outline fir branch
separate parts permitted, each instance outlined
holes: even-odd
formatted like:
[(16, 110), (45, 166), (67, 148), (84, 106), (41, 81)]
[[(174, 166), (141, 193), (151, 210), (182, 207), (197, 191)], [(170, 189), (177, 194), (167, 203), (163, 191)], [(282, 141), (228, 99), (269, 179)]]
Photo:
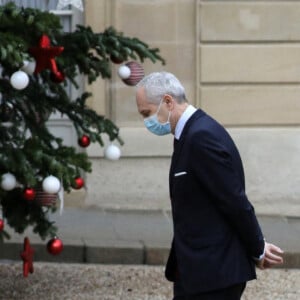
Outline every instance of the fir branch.
[[(88, 135), (91, 141), (104, 146), (103, 134), (107, 134), (110, 141), (117, 140), (122, 144), (118, 127), (109, 119), (98, 114), (85, 103), (90, 93), (84, 93), (76, 99), (71, 99), (67, 91), (71, 84), (78, 88), (77, 77), (81, 74), (87, 78), (89, 84), (99, 77), (106, 78), (111, 78), (111, 60), (117, 60), (124, 61), (137, 58), (142, 62), (146, 59), (156, 62), (165, 63), (157, 48), (150, 48), (148, 44), (136, 38), (128, 37), (111, 27), (100, 33), (96, 33), (89, 27), (79, 25), (74, 32), (67, 33), (63, 32), (59, 17), (49, 12), (28, 8), (19, 8), (12, 2), (0, 7), (0, 63), (1, 67), (0, 80), (0, 175), (9, 172), (14, 174), (20, 186), (10, 191), (0, 190), (0, 203), (2, 207), (3, 215), (9, 226), (19, 233), (23, 233), (28, 226), (33, 226), (33, 230), (43, 238), (53, 235), (56, 231), (54, 224), (48, 220), (47, 212), (41, 207), (35, 203), (31, 203), (23, 199), (22, 193), (24, 187), (40, 187), (42, 180), (49, 175), (54, 175), (61, 179), (65, 190), (70, 191), (75, 178), (83, 172), (92, 172), (91, 163), (86, 153), (74, 147), (64, 145), (63, 140), (50, 132), (47, 121), (52, 113), (59, 113), (70, 121), (74, 127), (79, 138), (84, 134)], [(16, 90), (11, 86), (9, 78), (16, 71), (21, 68), (25, 60), (31, 60), (29, 53), (30, 48), (38, 45), (40, 38), (44, 34), (49, 36), (52, 46), (63, 46), (64, 50), (61, 55), (55, 58), (58, 68), (65, 74), (66, 80), (61, 84), (52, 81), (50, 70), (46, 69), (37, 74), (30, 75), (30, 84), (23, 90)], [(9, 236), (3, 230), (0, 234), (0, 240)]]

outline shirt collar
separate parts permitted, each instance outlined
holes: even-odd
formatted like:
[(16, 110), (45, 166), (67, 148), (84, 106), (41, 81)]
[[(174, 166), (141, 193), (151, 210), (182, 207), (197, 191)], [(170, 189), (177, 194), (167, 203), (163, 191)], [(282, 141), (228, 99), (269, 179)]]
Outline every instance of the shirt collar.
[(175, 133), (174, 135), (177, 140), (179, 140), (182, 133), (184, 127), (186, 123), (189, 119), (194, 113), (197, 109), (194, 106), (190, 105), (189, 105), (183, 113), (179, 119), (176, 125), (175, 129)]

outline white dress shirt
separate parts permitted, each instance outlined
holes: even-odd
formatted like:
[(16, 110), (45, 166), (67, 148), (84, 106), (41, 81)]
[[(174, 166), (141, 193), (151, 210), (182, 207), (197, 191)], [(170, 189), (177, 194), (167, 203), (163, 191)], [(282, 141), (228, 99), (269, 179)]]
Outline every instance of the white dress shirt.
[(174, 135), (175, 139), (179, 140), (183, 130), (186, 123), (189, 119), (195, 112), (197, 110), (194, 106), (190, 105), (189, 105), (183, 113), (179, 119), (176, 125), (175, 129), (175, 133)]

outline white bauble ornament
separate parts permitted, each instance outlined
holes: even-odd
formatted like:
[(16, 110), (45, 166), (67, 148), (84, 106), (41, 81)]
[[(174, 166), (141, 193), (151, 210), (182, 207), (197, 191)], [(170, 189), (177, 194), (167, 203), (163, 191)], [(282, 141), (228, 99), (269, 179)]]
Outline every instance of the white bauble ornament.
[(112, 144), (110, 145), (105, 149), (104, 154), (105, 158), (109, 159), (110, 160), (117, 160), (119, 159), (121, 155), (121, 153), (120, 149), (115, 145)]
[(30, 75), (33, 75), (34, 72), (36, 67), (36, 62), (35, 60), (31, 61), (25, 60), (23, 63), (23, 65), (21, 69), (23, 71)]
[(14, 73), (13, 73), (10, 79), (10, 82), (13, 87), (18, 90), (22, 90), (22, 89), (26, 88), (29, 83), (29, 78), (27, 74), (23, 71), (18, 71)]
[(129, 78), (131, 74), (131, 71), (129, 67), (125, 65), (122, 65), (118, 70), (118, 76), (119, 74), (120, 78), (125, 79)]
[(58, 193), (61, 187), (61, 185), (59, 179), (57, 177), (50, 175), (43, 180), (42, 185), (43, 190), (47, 193), (54, 194)]
[(1, 184), (1, 188), (6, 191), (10, 191), (14, 189), (16, 187), (17, 181), (16, 183), (16, 178), (13, 174), (9, 173), (6, 173), (2, 175)]

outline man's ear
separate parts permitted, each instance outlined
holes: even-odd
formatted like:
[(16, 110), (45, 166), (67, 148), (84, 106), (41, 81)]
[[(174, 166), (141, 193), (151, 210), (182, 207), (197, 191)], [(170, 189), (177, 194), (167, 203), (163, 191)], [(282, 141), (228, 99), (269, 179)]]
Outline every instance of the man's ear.
[(167, 94), (165, 94), (163, 98), (163, 100), (167, 105), (168, 110), (171, 110), (169, 111), (173, 110), (175, 104), (175, 100), (174, 99), (171, 95)]

